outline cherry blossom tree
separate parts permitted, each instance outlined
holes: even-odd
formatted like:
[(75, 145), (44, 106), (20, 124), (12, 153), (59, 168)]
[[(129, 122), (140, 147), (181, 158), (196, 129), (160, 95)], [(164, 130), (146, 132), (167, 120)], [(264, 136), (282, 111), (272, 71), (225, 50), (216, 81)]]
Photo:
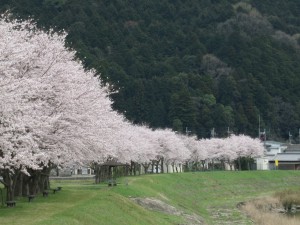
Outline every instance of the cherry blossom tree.
[[(65, 34), (60, 35), (53, 33), (48, 33), (38, 30), (31, 21), (19, 22), (5, 18), (0, 20), (0, 103), (0, 173), (3, 178), (3, 182), (8, 190), (8, 200), (13, 200), (13, 192), (20, 172), (30, 176), (29, 180), (35, 177), (40, 178), (42, 173), (54, 166), (62, 166), (69, 162), (103, 159), (115, 154), (115, 149), (111, 141), (111, 135), (118, 127), (124, 118), (112, 110), (107, 88), (103, 86), (93, 71), (85, 71), (81, 63), (75, 59), (75, 52), (64, 48)], [(37, 192), (37, 181), (33, 181), (33, 192)]]
[[(248, 136), (242, 135), (234, 135), (230, 136), (229, 141), (230, 142), (232, 147), (236, 153), (236, 158), (238, 161), (239, 166), (239, 170), (241, 170), (241, 164), (240, 160), (243, 156), (249, 159), (255, 157), (257, 157), (263, 155), (264, 149), (263, 143), (258, 139), (254, 139)], [(249, 170), (249, 166), (248, 164), (248, 168)]]
[(193, 144), (193, 148), (191, 156), (191, 161), (196, 162), (200, 159), (202, 163), (202, 167), (204, 167), (205, 162), (210, 162), (214, 169), (214, 162), (220, 162), (224, 168), (226, 162), (230, 166), (231, 170), (236, 159), (240, 164), (240, 158), (245, 157), (251, 158), (259, 156), (263, 154), (264, 148), (262, 143), (258, 139), (254, 139), (248, 136), (242, 135), (232, 135), (229, 137), (224, 139), (220, 138), (206, 139), (202, 139), (198, 140), (198, 144)]
[(206, 161), (208, 158), (208, 153), (210, 150), (210, 148), (208, 142), (210, 140), (206, 139), (202, 139), (198, 140), (197, 138), (193, 136), (191, 137), (187, 136), (183, 136), (184, 140), (184, 142), (188, 148), (191, 152), (191, 157), (189, 161), (194, 164), (196, 170), (198, 170), (199, 165), (198, 164), (200, 163), (203, 171), (205, 168)]
[(176, 166), (180, 166), (190, 158), (190, 156), (191, 152), (189, 150), (185, 145), (183, 141), (180, 137), (181, 136), (176, 134), (176, 133), (169, 129), (159, 130), (160, 129), (156, 130), (155, 131), (160, 147), (161, 147), (156, 158), (156, 163), (157, 163), (161, 162), (166, 164), (168, 170), (168, 165), (172, 164), (173, 170), (173, 171), (178, 170)]
[[(105, 161), (97, 161), (93, 160), (93, 166), (95, 170), (96, 177), (96, 183), (99, 183), (101, 180), (111, 178), (112, 176), (112, 167), (119, 166), (125, 167), (129, 168), (130, 173), (135, 175), (136, 171), (140, 167), (139, 162), (144, 162), (148, 161), (149, 155), (153, 154), (153, 150), (152, 146), (148, 140), (150, 135), (151, 130), (146, 128), (142, 126), (134, 125), (125, 120), (119, 123), (117, 129), (114, 129), (113, 132), (109, 132), (109, 137), (100, 137), (110, 141), (109, 143), (113, 149), (114, 155), (109, 155), (108, 158), (100, 157), (99, 160), (107, 160)], [(110, 126), (109, 129), (113, 129)]]

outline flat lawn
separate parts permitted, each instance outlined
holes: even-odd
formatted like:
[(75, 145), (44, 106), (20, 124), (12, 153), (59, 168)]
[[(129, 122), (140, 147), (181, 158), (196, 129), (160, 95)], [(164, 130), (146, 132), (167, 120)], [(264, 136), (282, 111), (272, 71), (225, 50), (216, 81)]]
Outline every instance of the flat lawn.
[(221, 172), (203, 172), (172, 174), (162, 174), (120, 178), (116, 187), (109, 187), (105, 184), (95, 185), (92, 180), (78, 181), (51, 181), (51, 187), (63, 186), (62, 190), (55, 194), (49, 193), (48, 197), (37, 196), (30, 204), (26, 198), (18, 198), (16, 208), (0, 207), (0, 224), (71, 224), (106, 224), (186, 224), (183, 217), (179, 215), (171, 215), (145, 209), (135, 203), (131, 198), (136, 197), (143, 198), (150, 197), (155, 198), (175, 207), (187, 214), (196, 214), (202, 217), (206, 224), (251, 224), (250, 220), (239, 211), (236, 206), (240, 202), (259, 197), (270, 195), (276, 191), (287, 189), (295, 189), (300, 187), (300, 171), (254, 171), (236, 172), (225, 171)]

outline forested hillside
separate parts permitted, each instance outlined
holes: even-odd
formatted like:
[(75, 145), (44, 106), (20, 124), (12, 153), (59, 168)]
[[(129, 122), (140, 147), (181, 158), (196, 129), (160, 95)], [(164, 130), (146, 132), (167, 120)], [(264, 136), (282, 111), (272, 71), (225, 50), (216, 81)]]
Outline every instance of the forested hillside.
[(42, 27), (68, 31), (68, 45), (77, 50), (78, 56), (88, 68), (95, 68), (104, 80), (114, 85), (119, 91), (111, 96), (115, 102), (114, 107), (135, 123), (146, 123), (153, 127), (170, 127), (183, 133), (187, 129), (200, 137), (210, 137), (213, 127), (220, 137), (226, 136), (228, 129), (236, 133), (245, 133), (254, 136), (258, 135), (259, 115), (262, 130), (266, 129), (268, 138), (287, 139), (290, 131), (296, 141), (300, 125), (300, 0), (247, 0), (243, 1), (231, 0), (158, 0), (145, 1), (111, 0), (0, 0), (0, 10), (3, 12), (9, 9), (14, 15), (22, 18), (32, 16)]

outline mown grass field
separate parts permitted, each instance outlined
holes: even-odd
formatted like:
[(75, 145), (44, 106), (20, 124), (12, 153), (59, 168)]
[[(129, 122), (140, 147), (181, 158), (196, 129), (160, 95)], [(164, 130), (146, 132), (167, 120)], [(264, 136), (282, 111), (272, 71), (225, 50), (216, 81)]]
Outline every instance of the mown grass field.
[(39, 196), (29, 203), (26, 197), (17, 199), (17, 206), (14, 208), (0, 207), (0, 224), (25, 224), (84, 224), (88, 225), (97, 224), (127, 224), (131, 225), (138, 224), (187, 224), (181, 215), (171, 215), (146, 209), (136, 204), (131, 198), (136, 197), (152, 197), (167, 203), (188, 214), (196, 214), (201, 216), (207, 224), (251, 224), (250, 220), (237, 209), (236, 205), (240, 202), (259, 197), (270, 195), (279, 190), (300, 188), (300, 171), (256, 171), (234, 172), (225, 171), (221, 172), (203, 172), (172, 174), (145, 175), (141, 176), (121, 178), (117, 180), (119, 184), (115, 187), (109, 187), (105, 184), (97, 185), (93, 184), (93, 180), (79, 181), (52, 181), (51, 187), (63, 186), (62, 191), (55, 194), (50, 193), (48, 197)]

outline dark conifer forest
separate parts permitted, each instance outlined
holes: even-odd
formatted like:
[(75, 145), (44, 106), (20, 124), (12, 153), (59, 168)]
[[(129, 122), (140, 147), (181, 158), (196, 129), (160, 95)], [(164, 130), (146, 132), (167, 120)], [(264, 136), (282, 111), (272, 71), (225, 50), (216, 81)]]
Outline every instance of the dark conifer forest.
[(247, 134), (254, 137), (258, 135), (258, 127), (266, 131), (268, 139), (279, 140), (286, 140), (291, 133), (295, 143), (299, 143), (300, 113), (300, 0), (241, 0), (157, 0), (145, 1), (109, 0), (0, 0), (0, 12), (10, 11), (12, 15), (21, 18), (33, 17), (40, 27), (47, 29), (64, 30), (68, 32), (67, 45), (78, 52), (78, 58), (83, 61), (87, 68), (94, 68), (105, 82), (110, 83), (118, 92), (111, 95), (116, 110), (125, 114), (127, 118), (135, 123), (147, 124), (151, 127), (169, 127), (179, 132), (189, 131), (201, 137), (210, 137), (213, 127), (218, 137), (225, 137), (230, 132)]

